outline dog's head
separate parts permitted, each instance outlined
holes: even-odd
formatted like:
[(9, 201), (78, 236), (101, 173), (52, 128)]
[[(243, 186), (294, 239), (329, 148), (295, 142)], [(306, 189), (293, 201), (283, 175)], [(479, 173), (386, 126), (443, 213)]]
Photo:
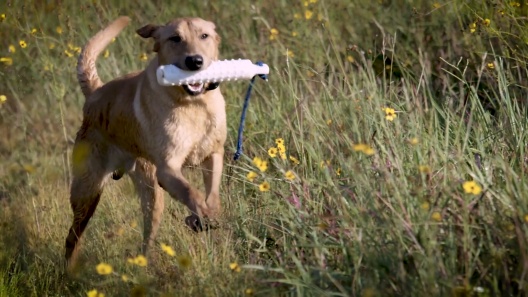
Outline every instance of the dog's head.
[[(160, 65), (165, 65), (172, 64), (181, 69), (193, 71), (208, 68), (212, 61), (218, 60), (220, 38), (216, 32), (214, 23), (198, 18), (183, 18), (176, 19), (162, 26), (149, 24), (137, 30), (137, 33), (144, 38), (153, 38), (155, 42), (154, 46), (154, 50), (158, 55), (158, 60)], [(182, 85), (187, 93), (194, 96), (204, 93), (210, 86), (203, 84)]]

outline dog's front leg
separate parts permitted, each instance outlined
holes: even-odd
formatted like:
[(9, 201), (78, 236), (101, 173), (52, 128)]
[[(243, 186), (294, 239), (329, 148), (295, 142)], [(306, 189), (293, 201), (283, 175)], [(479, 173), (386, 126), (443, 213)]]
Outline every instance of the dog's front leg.
[(203, 227), (201, 222), (201, 218), (209, 215), (209, 210), (202, 194), (195, 188), (191, 186), (181, 173), (181, 166), (171, 166), (163, 165), (161, 166), (157, 166), (157, 173), (158, 183), (175, 199), (179, 200), (187, 206), (192, 213), (186, 220), (187, 225), (196, 231), (201, 231)]
[(224, 152), (222, 147), (221, 151), (216, 152), (211, 154), (208, 158), (205, 159), (202, 165), (203, 166), (202, 170), (206, 193), (206, 202), (210, 212), (210, 216), (215, 217), (221, 210), (221, 205), (219, 191), (221, 181), (221, 177), (223, 168), (223, 158)]

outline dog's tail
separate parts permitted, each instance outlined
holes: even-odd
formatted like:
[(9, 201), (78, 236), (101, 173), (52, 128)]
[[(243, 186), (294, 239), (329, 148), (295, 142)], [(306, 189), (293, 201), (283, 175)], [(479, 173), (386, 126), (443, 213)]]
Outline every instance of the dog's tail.
[(90, 95), (103, 84), (98, 75), (95, 63), (98, 56), (115, 37), (128, 25), (130, 18), (125, 16), (121, 16), (115, 20), (104, 29), (100, 31), (90, 39), (83, 49), (78, 59), (77, 68), (77, 77), (82, 91), (86, 98)]

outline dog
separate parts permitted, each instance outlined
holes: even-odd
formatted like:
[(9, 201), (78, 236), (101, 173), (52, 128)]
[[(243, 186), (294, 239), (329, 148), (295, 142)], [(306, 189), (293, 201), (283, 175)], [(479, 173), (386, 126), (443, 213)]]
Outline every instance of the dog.
[[(132, 73), (103, 84), (98, 75), (95, 63), (98, 56), (105, 48), (128, 24), (130, 20), (127, 16), (121, 16), (91, 38), (80, 53), (77, 65), (77, 76), (82, 92), (86, 99), (83, 109), (83, 122), (77, 133), (72, 153), (72, 176), (70, 202), (74, 217), (65, 242), (65, 257), (68, 268), (73, 268), (78, 256), (81, 237), (100, 200), (104, 185), (111, 177), (117, 180), (125, 174), (130, 176), (140, 197), (144, 224), (142, 250), (144, 255), (155, 240), (164, 207), (163, 189), (187, 206), (191, 213), (185, 220), (186, 224), (197, 232), (204, 228), (203, 218), (216, 218), (221, 209), (219, 191), (223, 165), (224, 146), (227, 130), (224, 98), (217, 84), (209, 83), (167, 87), (157, 84), (156, 69), (161, 65), (172, 64), (182, 69), (193, 71), (207, 68), (213, 61), (218, 60), (220, 39), (216, 32), (214, 23), (198, 18), (177, 18), (164, 25), (147, 24), (136, 31), (141, 37), (153, 39), (155, 56), (143, 71)], [(182, 174), (183, 165), (201, 165), (205, 187), (205, 195), (190, 184)]]

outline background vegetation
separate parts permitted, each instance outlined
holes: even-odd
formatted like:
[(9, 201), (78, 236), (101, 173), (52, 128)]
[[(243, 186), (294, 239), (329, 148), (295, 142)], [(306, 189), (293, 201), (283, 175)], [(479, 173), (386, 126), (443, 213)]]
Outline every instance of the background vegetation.
[[(526, 140), (528, 129), (526, 120), (528, 33), (526, 26), (528, 7), (526, 1), (332, 0), (109, 1), (9, 0), (0, 2), (0, 296), (283, 296), (522, 296), (528, 290), (528, 189)], [(222, 39), (222, 58), (245, 58), (267, 62), (272, 70), (269, 82), (257, 81), (247, 119), (242, 160), (232, 161), (238, 123), (247, 82), (226, 83), (221, 86), (227, 101), (229, 133), (222, 191), (224, 211), (218, 230), (195, 234), (182, 223), (187, 210), (168, 196), (158, 244), (145, 264), (138, 253), (141, 239), (140, 206), (128, 179), (110, 183), (87, 231), (82, 252), (83, 266), (73, 278), (63, 273), (63, 244), (71, 219), (68, 197), (72, 140), (81, 121), (82, 96), (75, 78), (76, 57), (87, 39), (118, 15), (129, 15), (133, 21), (100, 58), (97, 69), (105, 81), (143, 67), (152, 56), (152, 43), (135, 35), (134, 30), (147, 23), (163, 23), (178, 16), (198, 16), (215, 22)], [(198, 169), (188, 169), (190, 179), (201, 181)]]

